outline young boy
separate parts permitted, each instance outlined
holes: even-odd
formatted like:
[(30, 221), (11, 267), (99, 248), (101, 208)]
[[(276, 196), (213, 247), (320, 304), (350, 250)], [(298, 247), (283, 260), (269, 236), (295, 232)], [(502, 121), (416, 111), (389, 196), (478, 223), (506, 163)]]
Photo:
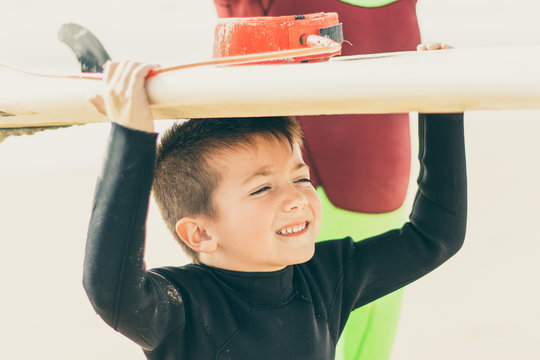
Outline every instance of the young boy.
[[(418, 190), (409, 222), (399, 229), (356, 243), (349, 238), (315, 244), (320, 222), (320, 203), (309, 179), (309, 170), (301, 158), (301, 132), (297, 123), (289, 118), (219, 119), (194, 120), (175, 126), (165, 134), (157, 150), (152, 117), (144, 86), (145, 75), (153, 67), (134, 63), (111, 63), (104, 72), (109, 91), (104, 98), (96, 97), (91, 101), (114, 121), (103, 177), (99, 179), (89, 231), (84, 268), (84, 286), (95, 309), (108, 324), (140, 345), (148, 359), (333, 359), (336, 343), (351, 311), (408, 284), (434, 269), (459, 250), (464, 240), (466, 221), (466, 180), (462, 114), (419, 115), (420, 151), (421, 166)], [(145, 222), (152, 183), (156, 200), (168, 225), (194, 260), (194, 264), (147, 270), (144, 263)]]

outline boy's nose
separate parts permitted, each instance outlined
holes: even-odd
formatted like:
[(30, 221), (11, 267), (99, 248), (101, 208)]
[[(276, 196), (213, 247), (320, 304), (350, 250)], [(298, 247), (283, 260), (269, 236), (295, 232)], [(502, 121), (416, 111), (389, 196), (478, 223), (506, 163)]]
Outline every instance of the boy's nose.
[(288, 212), (302, 209), (306, 206), (308, 201), (305, 195), (293, 186), (291, 186), (288, 192), (284, 202), (284, 211)]

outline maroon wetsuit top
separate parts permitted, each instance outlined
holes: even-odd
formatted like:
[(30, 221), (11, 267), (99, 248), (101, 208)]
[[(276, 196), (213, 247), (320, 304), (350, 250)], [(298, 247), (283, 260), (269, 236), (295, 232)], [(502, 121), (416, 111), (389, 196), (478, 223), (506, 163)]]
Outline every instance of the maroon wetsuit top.
[[(353, 115), (307, 116), (300, 118), (306, 138), (306, 149), (305, 160), (310, 165), (315, 186), (322, 186), (330, 200), (337, 207), (348, 210), (367, 213), (379, 213), (392, 211), (400, 207), (404, 201), (409, 181), (410, 161), (410, 143), (408, 114), (385, 114), (381, 115)], [(345, 3), (339, 0), (214, 0), (219, 17), (277, 16), (294, 15), (322, 12), (337, 12), (343, 25), (343, 33), (346, 41), (343, 45), (342, 55), (348, 55), (413, 50), (420, 42), (420, 36), (416, 13), (416, 0), (400, 0), (384, 6), (375, 8), (366, 8)], [(360, 168), (351, 164), (364, 164)], [(322, 126), (331, 121), (332, 126)], [(332, 91), (327, 88), (320, 91)]]

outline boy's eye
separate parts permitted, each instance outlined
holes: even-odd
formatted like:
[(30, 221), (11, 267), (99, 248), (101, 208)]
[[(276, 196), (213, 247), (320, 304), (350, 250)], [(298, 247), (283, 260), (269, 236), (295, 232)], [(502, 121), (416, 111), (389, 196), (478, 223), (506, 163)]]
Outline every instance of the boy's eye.
[(265, 191), (270, 189), (270, 187), (269, 186), (265, 186), (249, 194), (252, 195), (256, 195), (264, 192)]
[(295, 182), (299, 183), (297, 182), (303, 182), (310, 183), (312, 182), (311, 179), (307, 178), (302, 178), (300, 179), (299, 179)]

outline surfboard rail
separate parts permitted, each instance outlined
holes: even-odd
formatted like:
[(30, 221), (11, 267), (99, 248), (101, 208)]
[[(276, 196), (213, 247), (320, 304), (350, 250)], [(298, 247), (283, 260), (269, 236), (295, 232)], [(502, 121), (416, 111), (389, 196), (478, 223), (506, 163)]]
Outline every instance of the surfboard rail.
[[(338, 57), (322, 63), (236, 66), (210, 65), (186, 66), (148, 78), (147, 89), (156, 119), (217, 117), (225, 116), (246, 117), (281, 115), (311, 115), (361, 113), (444, 112), (458, 112), (472, 110), (540, 109), (540, 47), (504, 47), (500, 48), (470, 48), (417, 52), (404, 52)], [(108, 121), (87, 102), (88, 96), (102, 91), (102, 83), (96, 80), (73, 77), (46, 77), (0, 68), (0, 127), (7, 128), (18, 127), (74, 124)]]

